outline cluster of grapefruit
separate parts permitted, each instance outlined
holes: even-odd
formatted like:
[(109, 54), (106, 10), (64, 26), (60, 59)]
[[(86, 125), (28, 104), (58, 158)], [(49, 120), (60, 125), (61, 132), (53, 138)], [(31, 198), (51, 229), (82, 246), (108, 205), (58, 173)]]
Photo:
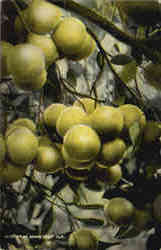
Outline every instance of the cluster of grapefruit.
[[(35, 170), (44, 173), (63, 173), (70, 179), (77, 182), (82, 182), (86, 183), (91, 178), (102, 186), (118, 184), (122, 177), (122, 162), (126, 156), (127, 149), (131, 143), (129, 132), (131, 127), (136, 123), (139, 127), (139, 136), (142, 136), (143, 143), (150, 145), (161, 137), (161, 127), (159, 122), (153, 121), (147, 121), (145, 115), (142, 110), (135, 105), (130, 104), (126, 104), (116, 107), (101, 104), (91, 98), (79, 98), (71, 106), (67, 106), (61, 103), (54, 103), (45, 108), (42, 114), (40, 124), (43, 128), (40, 136), (33, 121), (27, 118), (19, 118), (13, 121), (7, 128), (4, 136), (0, 136), (0, 180), (1, 184), (6, 184), (15, 182), (23, 178), (27, 168), (31, 163)], [(138, 210), (130, 200), (120, 197), (110, 199), (105, 206), (105, 215), (109, 220), (118, 225), (127, 224), (132, 221), (135, 221), (135, 226), (142, 230), (147, 224), (152, 217), (151, 213), (147, 210)], [(157, 218), (161, 218), (156, 209), (159, 198), (154, 203), (154, 207), (153, 211)], [(59, 137), (60, 141), (56, 141)]]
[(47, 68), (59, 58), (66, 57), (72, 60), (80, 60), (86, 58), (95, 50), (96, 46), (95, 41), (87, 31), (83, 22), (76, 18), (72, 17), (63, 17), (63, 14), (60, 8), (44, 0), (33, 0), (26, 9), (22, 10), (16, 17), (14, 26), (18, 39), (17, 38), (18, 44), (14, 45), (6, 41), (1, 41), (2, 53), (2, 76), (6, 76), (11, 74), (16, 85), (23, 90), (33, 91), (42, 88), (46, 82), (47, 78)]

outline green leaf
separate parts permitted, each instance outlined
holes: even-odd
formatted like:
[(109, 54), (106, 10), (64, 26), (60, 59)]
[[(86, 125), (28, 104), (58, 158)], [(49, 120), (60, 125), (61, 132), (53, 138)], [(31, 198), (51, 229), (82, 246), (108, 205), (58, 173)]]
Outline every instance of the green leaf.
[(130, 126), (129, 130), (129, 134), (131, 141), (134, 146), (138, 143), (139, 139), (138, 141), (140, 134), (140, 127), (138, 122), (137, 121), (135, 122)]
[(78, 220), (87, 226), (100, 226), (104, 225), (104, 220), (101, 218), (93, 217), (87, 218), (79, 217), (75, 216), (74, 218)]
[(50, 207), (50, 208), (43, 219), (42, 224), (43, 226), (42, 227), (41, 234), (43, 235), (47, 233), (51, 227), (53, 223), (54, 219), (53, 207)]
[(119, 65), (126, 65), (133, 61), (133, 58), (127, 55), (123, 54), (118, 54), (120, 55), (117, 55), (113, 57), (112, 56), (111, 62), (112, 64)]
[(135, 79), (137, 70), (137, 65), (135, 61), (133, 61), (129, 63), (124, 66), (123, 69), (119, 75), (121, 79), (124, 83), (127, 83), (133, 79)]
[(29, 222), (30, 221), (32, 217), (35, 206), (39, 203), (44, 200), (44, 196), (39, 194), (35, 194), (37, 195), (33, 197), (30, 201), (30, 203), (29, 208), (27, 214)]
[(116, 238), (120, 239), (124, 239), (136, 237), (140, 232), (140, 231), (133, 226), (131, 225), (132, 226), (122, 227), (121, 227), (115, 236)]

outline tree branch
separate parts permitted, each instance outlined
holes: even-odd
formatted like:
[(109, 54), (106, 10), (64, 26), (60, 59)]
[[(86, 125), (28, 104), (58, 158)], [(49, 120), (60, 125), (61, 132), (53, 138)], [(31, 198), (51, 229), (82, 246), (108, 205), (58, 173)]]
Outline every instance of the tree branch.
[(68, 10), (73, 11), (78, 14), (86, 18), (90, 21), (95, 24), (109, 33), (118, 40), (134, 48), (138, 51), (138, 53), (144, 54), (147, 58), (151, 60), (155, 63), (159, 62), (161, 64), (161, 60), (156, 52), (145, 45), (145, 41), (143, 40), (136, 39), (132, 36), (131, 35), (124, 32), (117, 27), (112, 23), (105, 17), (99, 14), (99, 13), (92, 9), (86, 7), (77, 3), (72, 0), (48, 0), (48, 1), (61, 7)]

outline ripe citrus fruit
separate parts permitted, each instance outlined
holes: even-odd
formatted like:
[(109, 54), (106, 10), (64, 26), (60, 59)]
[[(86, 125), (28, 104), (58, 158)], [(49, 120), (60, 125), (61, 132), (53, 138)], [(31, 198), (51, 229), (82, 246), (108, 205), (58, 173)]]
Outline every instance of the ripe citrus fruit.
[(17, 181), (21, 179), (25, 176), (26, 168), (26, 166), (22, 166), (20, 167), (14, 164), (15, 163), (8, 162), (4, 162), (2, 168), (0, 170), (0, 184), (9, 184)]
[(111, 106), (98, 106), (89, 116), (90, 122), (92, 127), (101, 135), (111, 136), (115, 136), (116, 137), (122, 131), (124, 123), (123, 118), (123, 116), (119, 109)]
[(95, 170), (97, 180), (111, 185), (117, 184), (120, 180), (122, 176), (122, 170), (120, 166), (120, 165), (117, 164), (112, 166), (104, 165), (103, 165), (98, 162), (97, 162), (94, 168), (94, 172)]
[(84, 250), (96, 250), (98, 246), (98, 237), (95, 232), (95, 231), (84, 228), (83, 228), (70, 234), (68, 241), (68, 245), (73, 249)]
[(56, 123), (58, 118), (60, 114), (66, 107), (64, 104), (58, 103), (54, 103), (50, 105), (44, 110), (43, 114), (43, 118), (44, 122), (47, 127), (56, 128)]
[(19, 88), (23, 90), (30, 91), (36, 91), (42, 88), (45, 84), (47, 80), (47, 71), (44, 69), (42, 72), (35, 77), (29, 76), (25, 78), (21, 79), (17, 78), (18, 77), (13, 77), (15, 85)]
[(83, 125), (79, 124), (70, 128), (67, 132), (64, 137), (63, 144), (64, 148), (67, 153), (71, 158), (82, 162), (91, 161), (95, 159), (99, 152), (101, 147), (101, 144), (100, 139), (96, 132), (90, 127), (86, 125)]
[(13, 45), (8, 42), (4, 41), (2, 41), (0, 42), (1, 50), (1, 72), (0, 70), (1, 77), (8, 76), (10, 73), (10, 71), (7, 64), (7, 58), (10, 53), (10, 52), (13, 47)]
[(53, 35), (53, 38), (57, 47), (63, 54), (67, 56), (74, 55), (79, 51), (83, 43), (86, 36), (86, 28), (84, 24), (79, 19), (72, 17), (65, 17), (59, 24), (55, 31)]
[(115, 164), (119, 162), (123, 156), (125, 152), (126, 148), (126, 145), (124, 141), (120, 138), (116, 138), (103, 144), (102, 149), (100, 153), (100, 157), (101, 161), (107, 164), (111, 165)]
[(132, 203), (128, 200), (124, 198), (120, 197), (115, 197), (117, 198), (112, 198), (107, 205), (105, 205), (104, 209), (104, 213), (106, 218), (111, 220), (114, 223), (118, 225), (123, 225), (127, 224), (132, 221), (133, 216), (135, 211), (135, 209)]
[(31, 162), (36, 156), (38, 148), (38, 140), (37, 138), (28, 128), (24, 127), (18, 127), (10, 133), (6, 139), (7, 152), (9, 157), (11, 160), (13, 162), (19, 165), (25, 165)]
[(65, 174), (68, 175), (66, 176), (73, 180), (79, 182), (83, 182), (87, 180), (88, 178), (89, 172), (90, 174), (90, 169), (74, 169), (70, 167), (65, 167), (64, 172), (65, 170)]
[(29, 22), (32, 32), (38, 33), (39, 34), (43, 34), (52, 32), (56, 27), (60, 21), (62, 16), (62, 11), (56, 5), (52, 4), (47, 1), (41, 0), (35, 0), (29, 5), (28, 18)]
[(63, 159), (60, 153), (56, 147), (49, 145), (41, 145), (43, 146), (39, 146), (36, 158), (35, 169), (41, 172), (47, 172), (45, 173), (51, 172), (53, 173), (63, 168)]
[(13, 125), (16, 126), (21, 126), (25, 127), (29, 129), (34, 133), (36, 133), (36, 125), (31, 119), (27, 118), (19, 118), (15, 120), (14, 120), (8, 128), (8, 129), (12, 127)]
[(161, 135), (161, 123), (156, 121), (147, 121), (145, 128), (144, 126), (143, 137), (143, 141), (146, 143), (151, 143), (156, 141)]
[(24, 44), (20, 44), (16, 45), (11, 49), (9, 54), (7, 58), (8, 68), (14, 78), (21, 80), (28, 81), (26, 80), (37, 78), (42, 73), (45, 68), (45, 57), (43, 51), (39, 48), (31, 44), (27, 43), (22, 43)]
[(130, 127), (131, 126), (132, 126), (134, 122), (138, 122), (140, 126), (141, 130), (142, 129), (145, 127), (146, 123), (146, 118), (144, 114), (141, 109), (136, 106), (137, 105), (129, 104), (126, 104), (122, 105), (118, 108), (121, 112), (123, 114), (124, 120), (124, 128), (127, 132)]
[(75, 54), (70, 57), (70, 59), (77, 61), (78, 60), (84, 59), (91, 55), (94, 51), (96, 48), (96, 44), (94, 40), (91, 36), (91, 35), (86, 32), (86, 35), (81, 47), (80, 46), (80, 50)]
[(147, 226), (150, 221), (152, 221), (152, 217), (150, 212), (146, 209), (135, 209), (135, 211), (133, 219), (133, 225), (138, 229), (141, 231), (145, 229), (146, 229)]
[(27, 42), (32, 44), (38, 47), (43, 51), (45, 55), (46, 63), (47, 67), (53, 63), (57, 58), (58, 60), (59, 55), (58, 51), (53, 40), (52, 40), (50, 35), (49, 34), (41, 35), (33, 33), (29, 33), (28, 37), (27, 38)]
[(77, 100), (76, 100), (73, 105), (74, 106), (80, 107), (84, 109), (84, 111), (88, 112), (87, 113), (87, 114), (91, 114), (96, 108), (97, 107), (99, 106), (99, 103), (98, 103), (94, 100), (90, 98), (81, 98)]
[(158, 23), (161, 17), (161, 6), (159, 2), (160, 1), (155, 0), (145, 1), (141, 1), (121, 0), (117, 0), (116, 3), (116, 5), (121, 13), (122, 17), (123, 15), (125, 19), (129, 18), (130, 19), (134, 22), (134, 24), (145, 26), (151, 26)]
[(71, 107), (66, 107), (60, 114), (56, 122), (56, 129), (60, 136), (64, 136), (68, 130), (69, 129), (74, 125), (79, 124), (88, 124), (89, 121), (88, 116), (83, 110), (82, 108), (74, 106), (69, 106)]
[(74, 159), (67, 153), (63, 145), (61, 150), (63, 158), (65, 160), (66, 166), (67, 166), (74, 169), (90, 169), (94, 166), (95, 162), (96, 161), (88, 161), (84, 162), (84, 160), (82, 163), (82, 160)]

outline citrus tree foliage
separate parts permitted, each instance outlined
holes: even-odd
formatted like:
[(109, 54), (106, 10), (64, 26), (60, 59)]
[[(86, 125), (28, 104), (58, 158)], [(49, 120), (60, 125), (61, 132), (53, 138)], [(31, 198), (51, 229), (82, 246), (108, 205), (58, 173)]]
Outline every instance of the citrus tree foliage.
[(94, 0), (65, 0), (7, 0), (2, 2), (2, 42), (0, 100), (1, 129), (0, 138), (0, 213), (1, 220), (0, 227), (0, 249), (52, 249), (103, 250), (122, 243), (122, 239), (127, 239), (139, 236), (143, 232), (154, 231), (148, 237), (146, 243), (147, 250), (161, 249), (161, 155), (161, 125), (160, 94), (161, 75), (160, 46), (160, 35), (161, 7), (158, 1), (153, 0), (146, 2)]

